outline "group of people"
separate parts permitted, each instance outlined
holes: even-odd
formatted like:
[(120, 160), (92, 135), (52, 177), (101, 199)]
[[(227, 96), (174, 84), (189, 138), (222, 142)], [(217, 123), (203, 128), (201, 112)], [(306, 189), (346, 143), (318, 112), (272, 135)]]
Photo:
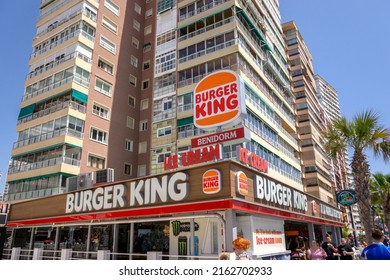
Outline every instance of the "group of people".
[[(348, 235), (348, 238), (341, 238), (340, 243), (337, 247), (332, 241), (331, 235), (327, 234), (326, 239), (322, 244), (315, 240), (312, 241), (309, 249), (305, 250), (305, 245), (304, 238), (300, 236), (295, 238), (290, 242), (289, 247), (291, 254), (291, 259), (300, 260), (354, 260), (356, 251), (354, 239), (352, 234)], [(375, 228), (372, 233), (373, 243), (363, 248), (360, 257), (361, 259), (374, 260), (390, 260), (390, 247), (386, 243), (386, 238), (381, 230)], [(252, 258), (247, 251), (251, 245), (250, 241), (241, 237), (239, 237), (232, 242), (232, 246), (235, 253), (236, 260), (251, 260)], [(228, 256), (223, 254), (219, 259), (228, 259)]]
[[(295, 242), (291, 242), (290, 246), (291, 254), (291, 259), (302, 260), (354, 260), (356, 251), (353, 237), (351, 233), (347, 238), (341, 238), (339, 246), (337, 246), (332, 242), (331, 235), (327, 234), (326, 239), (321, 245), (315, 240), (312, 241), (309, 249), (305, 251), (305, 246), (302, 237), (296, 238)], [(373, 243), (363, 248), (363, 249), (360, 255), (360, 259), (375, 260), (390, 260), (390, 247), (385, 245), (385, 237), (381, 230), (375, 228), (372, 233)]]

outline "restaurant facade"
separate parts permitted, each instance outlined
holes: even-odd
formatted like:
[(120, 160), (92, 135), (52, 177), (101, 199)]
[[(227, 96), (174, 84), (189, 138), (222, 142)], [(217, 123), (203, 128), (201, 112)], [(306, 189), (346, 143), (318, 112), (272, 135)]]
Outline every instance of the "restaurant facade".
[(133, 180), (116, 182), (43, 198), (12, 204), (9, 211), (7, 225), (7, 236), (4, 247), (7, 249), (18, 248), (31, 251), (37, 248), (48, 251), (67, 249), (80, 258), (97, 258), (97, 252), (106, 251), (110, 259), (145, 259), (147, 252), (159, 252), (163, 257), (172, 259), (193, 257), (202, 258), (216, 258), (223, 252), (232, 251), (231, 242), (239, 235), (252, 241), (250, 251), (254, 258), (269, 259), (284, 259), (289, 258), (288, 241), (295, 236), (304, 236), (308, 240), (322, 240), (326, 233), (331, 232), (337, 237), (343, 224), (341, 211), (336, 208), (272, 178), (266, 172), (266, 162), (261, 165), (243, 148), (239, 146), (237, 153), (249, 156), (248, 162), (237, 160), (217, 160), (218, 155), (214, 155), (214, 162), (164, 173), (158, 176), (150, 176)]

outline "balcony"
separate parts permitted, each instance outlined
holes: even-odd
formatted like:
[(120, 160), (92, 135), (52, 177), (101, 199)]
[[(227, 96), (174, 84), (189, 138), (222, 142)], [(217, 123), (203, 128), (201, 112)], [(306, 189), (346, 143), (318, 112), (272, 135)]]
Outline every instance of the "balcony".
[(198, 14), (213, 8), (229, 1), (231, 0), (214, 0), (214, 1), (199, 8), (193, 10), (182, 15), (180, 15), (179, 20), (180, 21), (182, 21), (186, 19), (194, 16)]
[(33, 114), (18, 120), (17, 125), (28, 122), (28, 121), (36, 119), (53, 113), (61, 110), (65, 108), (71, 108), (78, 111), (82, 113), (86, 113), (86, 106), (84, 105), (79, 104), (73, 101), (67, 101), (62, 103), (53, 105), (53, 106), (44, 110), (34, 113)]
[(69, 157), (63, 156), (65, 157), (61, 157), (53, 158), (49, 159), (20, 166), (10, 167), (8, 171), (8, 174), (12, 174), (17, 173), (29, 171), (43, 168), (57, 165), (66, 164), (74, 166), (80, 166), (80, 160), (77, 160)]
[(31, 54), (30, 59), (31, 59), (40, 55), (50, 50), (67, 41), (75, 37), (80, 35), (86, 38), (93, 43), (95, 39), (94, 37), (83, 30), (79, 29), (45, 46), (40, 49), (37, 50)]
[(81, 14), (83, 14), (94, 22), (98, 21), (97, 20), (97, 18), (96, 14), (92, 13), (91, 11), (84, 8), (83, 10), (80, 10), (73, 13), (64, 18), (63, 19), (48, 26), (47, 29), (40, 31), (42, 32), (37, 33), (33, 40), (34, 40), (48, 33), (56, 28), (60, 26)]
[(22, 99), (22, 102), (30, 99), (37, 96), (56, 88), (66, 84), (70, 82), (75, 82), (83, 86), (88, 88), (89, 86), (89, 81), (86, 80), (76, 76), (73, 75), (71, 76), (56, 82), (40, 88), (35, 90), (32, 92), (24, 95)]
[(40, 142), (54, 138), (59, 136), (66, 135), (72, 136), (82, 140), (83, 136), (83, 133), (69, 128), (63, 128), (57, 130), (42, 134), (22, 140), (16, 141), (13, 145), (13, 149), (19, 148), (28, 145)]
[(78, 58), (84, 61), (89, 64), (91, 64), (91, 58), (90, 58), (83, 54), (79, 52), (75, 52), (65, 56), (61, 59), (57, 60), (53, 60), (45, 65), (43, 68), (43, 64), (41, 68), (40, 68), (30, 72), (26, 77), (26, 80), (30, 79), (53, 68), (61, 64), (74, 58)]
[(217, 51), (222, 50), (230, 46), (239, 44), (238, 43), (238, 39), (233, 39), (228, 41), (214, 46), (198, 52), (186, 56), (179, 59), (179, 64), (192, 60), (205, 55), (208, 54), (213, 53)]

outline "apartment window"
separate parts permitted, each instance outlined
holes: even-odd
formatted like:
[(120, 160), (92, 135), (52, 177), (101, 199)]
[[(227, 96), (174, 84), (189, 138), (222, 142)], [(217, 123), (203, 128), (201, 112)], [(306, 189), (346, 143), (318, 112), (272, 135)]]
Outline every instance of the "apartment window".
[(109, 110), (106, 108), (98, 104), (94, 103), (93, 106), (93, 111), (92, 111), (94, 115), (96, 115), (105, 119), (109, 119)]
[(172, 154), (169, 152), (167, 153), (159, 154), (157, 157), (157, 164), (164, 163), (165, 156), (166, 157), (168, 157)]
[(169, 127), (165, 127), (163, 128), (157, 129), (157, 137), (162, 137), (167, 135), (171, 135), (172, 131), (172, 127), (170, 125)]
[(103, 26), (112, 32), (116, 34), (117, 32), (117, 25), (113, 22), (107, 18), (103, 16), (102, 23)]
[(105, 167), (105, 158), (90, 154), (88, 156), (88, 160), (87, 164), (88, 166), (100, 169), (104, 169)]
[(172, 51), (167, 52), (160, 55), (156, 56), (156, 74), (157, 74), (174, 69), (176, 66), (176, 50), (172, 50)]
[(100, 46), (101, 46), (112, 53), (116, 54), (115, 53), (116, 49), (116, 45), (115, 44), (111, 42), (107, 39), (101, 36), (100, 41)]
[(135, 121), (134, 118), (132, 118), (128, 116), (127, 119), (126, 126), (129, 128), (134, 129), (134, 125)]
[(133, 96), (129, 96), (128, 98), (128, 102), (129, 106), (134, 107), (135, 107), (135, 98)]
[(138, 146), (139, 154), (143, 153), (146, 153), (147, 149), (147, 142), (145, 141), (141, 142), (139, 142), (139, 148)]
[(165, 111), (171, 109), (172, 109), (172, 101), (170, 100), (168, 101), (164, 101), (162, 104), (162, 110)]
[(146, 89), (149, 88), (149, 79), (142, 81), (142, 89)]
[(145, 43), (143, 47), (143, 51), (144, 53), (150, 51), (151, 49), (151, 44), (152, 43), (148, 42), (146, 43)]
[(137, 78), (133, 75), (130, 74), (129, 79), (130, 84), (134, 86), (136, 86)]
[(112, 85), (107, 82), (102, 80), (98, 78), (97, 78), (95, 82), (95, 90), (100, 92), (108, 96), (110, 96), (112, 95), (111, 90), (112, 92)]
[(138, 58), (132, 55), (131, 56), (131, 65), (137, 68), (138, 66)]
[(104, 6), (116, 15), (120, 16), (119, 15), (119, 8), (115, 3), (110, 0), (104, 0)]
[(138, 168), (138, 175), (136, 176), (141, 177), (146, 176), (146, 165), (139, 165)]
[(132, 153), (133, 149), (133, 140), (127, 139), (125, 141), (125, 150), (127, 151), (131, 151)]
[(135, 9), (134, 10), (139, 14), (141, 14), (142, 10), (141, 6), (139, 6), (136, 2), (135, 5)]
[(132, 175), (132, 165), (128, 163), (125, 163), (124, 166), (124, 174), (127, 175)]
[(137, 38), (133, 37), (132, 38), (132, 42), (133, 48), (134, 46), (137, 50), (139, 47), (139, 40)]
[(144, 28), (144, 35), (147, 35), (151, 33), (152, 31), (152, 27), (153, 26), (149, 25), (148, 26)]
[(94, 128), (91, 128), (90, 133), (90, 139), (91, 139), (104, 144), (107, 144), (107, 133), (98, 129)]
[(140, 131), (147, 131), (148, 127), (148, 121), (146, 120), (140, 122), (140, 128), (139, 126)]
[(148, 109), (148, 105), (149, 103), (148, 99), (145, 99), (141, 100), (141, 110), (143, 110)]
[(137, 20), (133, 19), (133, 28), (138, 31), (140, 31), (141, 26), (139, 22)]
[(157, 12), (160, 13), (160, 14), (173, 8), (174, 4), (174, 0), (158, 0), (157, 5)]
[(99, 59), (98, 62), (98, 67), (105, 71), (106, 72), (110, 74), (113, 74), (113, 65), (108, 63), (109, 62), (104, 61), (101, 59)]
[(150, 60), (143, 62), (143, 70), (146, 70), (150, 68)]
[(145, 14), (145, 18), (148, 18), (152, 16), (153, 14), (153, 9), (151, 8), (152, 9), (148, 9)]

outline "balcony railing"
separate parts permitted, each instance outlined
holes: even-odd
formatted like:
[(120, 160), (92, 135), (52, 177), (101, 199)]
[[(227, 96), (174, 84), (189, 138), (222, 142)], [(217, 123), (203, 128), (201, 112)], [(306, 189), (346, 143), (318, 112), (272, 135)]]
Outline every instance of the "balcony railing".
[(14, 149), (22, 147), (28, 145), (36, 143), (50, 139), (60, 136), (65, 135), (67, 135), (75, 137), (81, 139), (83, 138), (83, 133), (69, 128), (63, 128), (61, 129), (42, 134), (22, 140), (16, 141), (13, 145)]
[(205, 55), (211, 53), (221, 50), (233, 45), (237, 45), (238, 43), (238, 39), (233, 39), (225, 42), (214, 46), (195, 53), (186, 56), (179, 59), (179, 64), (182, 63), (186, 62), (191, 60)]
[(236, 18), (234, 16), (221, 21), (220, 21), (197, 30), (187, 34), (183, 35), (179, 37), (179, 41), (182, 41), (193, 37), (209, 31), (219, 27), (227, 24), (231, 22)]
[(53, 89), (61, 86), (73, 81), (85, 87), (89, 87), (89, 81), (87, 81), (79, 77), (73, 76), (71, 76), (56, 82), (49, 85), (36, 90), (34, 92), (26, 94), (22, 97), (22, 101), (25, 101), (30, 99), (34, 97), (44, 93)]
[(8, 174), (12, 174), (22, 172), (39, 169), (42, 168), (58, 165), (65, 164), (76, 166), (80, 166), (80, 160), (72, 159), (74, 158), (67, 157), (63, 156), (65, 157), (61, 157), (53, 158), (41, 161), (28, 164), (20, 166), (17, 166), (9, 168), (8, 173)]
[(184, 112), (189, 110), (193, 110), (194, 106), (194, 104), (192, 103), (188, 104), (186, 104), (180, 105), (178, 107), (178, 113)]
[(224, 3), (230, 0), (216, 0), (208, 4), (201, 7), (202, 8), (197, 8), (196, 10), (189, 12), (183, 15), (180, 15), (179, 21), (181, 21), (193, 16), (200, 13), (215, 7)]
[(76, 57), (79, 58), (88, 63), (91, 64), (91, 58), (90, 58), (83, 54), (79, 52), (74, 52), (72, 53), (67, 55), (63, 58), (58, 60), (53, 60), (50, 62), (46, 64), (46, 66), (40, 69), (35, 70), (31, 72), (26, 76), (26, 80), (30, 79), (40, 74), (57, 66)]
[(86, 38), (92, 42), (94, 42), (94, 36), (91, 35), (87, 33), (83, 30), (79, 29), (55, 41), (36, 51), (31, 54), (30, 59), (31, 59), (40, 55), (48, 51), (76, 36), (80, 35)]
[(50, 114), (61, 110), (68, 107), (78, 111), (82, 113), (86, 113), (86, 106), (77, 103), (72, 101), (67, 101), (54, 105), (51, 107), (37, 112), (24, 118), (20, 119), (17, 121), (17, 125), (33, 120), (40, 117), (45, 116)]
[(97, 16), (91, 12), (91, 11), (84, 8), (85, 9), (81, 10), (75, 12), (71, 14), (59, 21), (50, 25), (44, 30), (40, 31), (42, 32), (37, 33), (34, 39), (38, 38), (43, 35), (62, 25), (67, 22), (74, 18), (82, 13), (93, 21), (96, 22), (97, 20)]

